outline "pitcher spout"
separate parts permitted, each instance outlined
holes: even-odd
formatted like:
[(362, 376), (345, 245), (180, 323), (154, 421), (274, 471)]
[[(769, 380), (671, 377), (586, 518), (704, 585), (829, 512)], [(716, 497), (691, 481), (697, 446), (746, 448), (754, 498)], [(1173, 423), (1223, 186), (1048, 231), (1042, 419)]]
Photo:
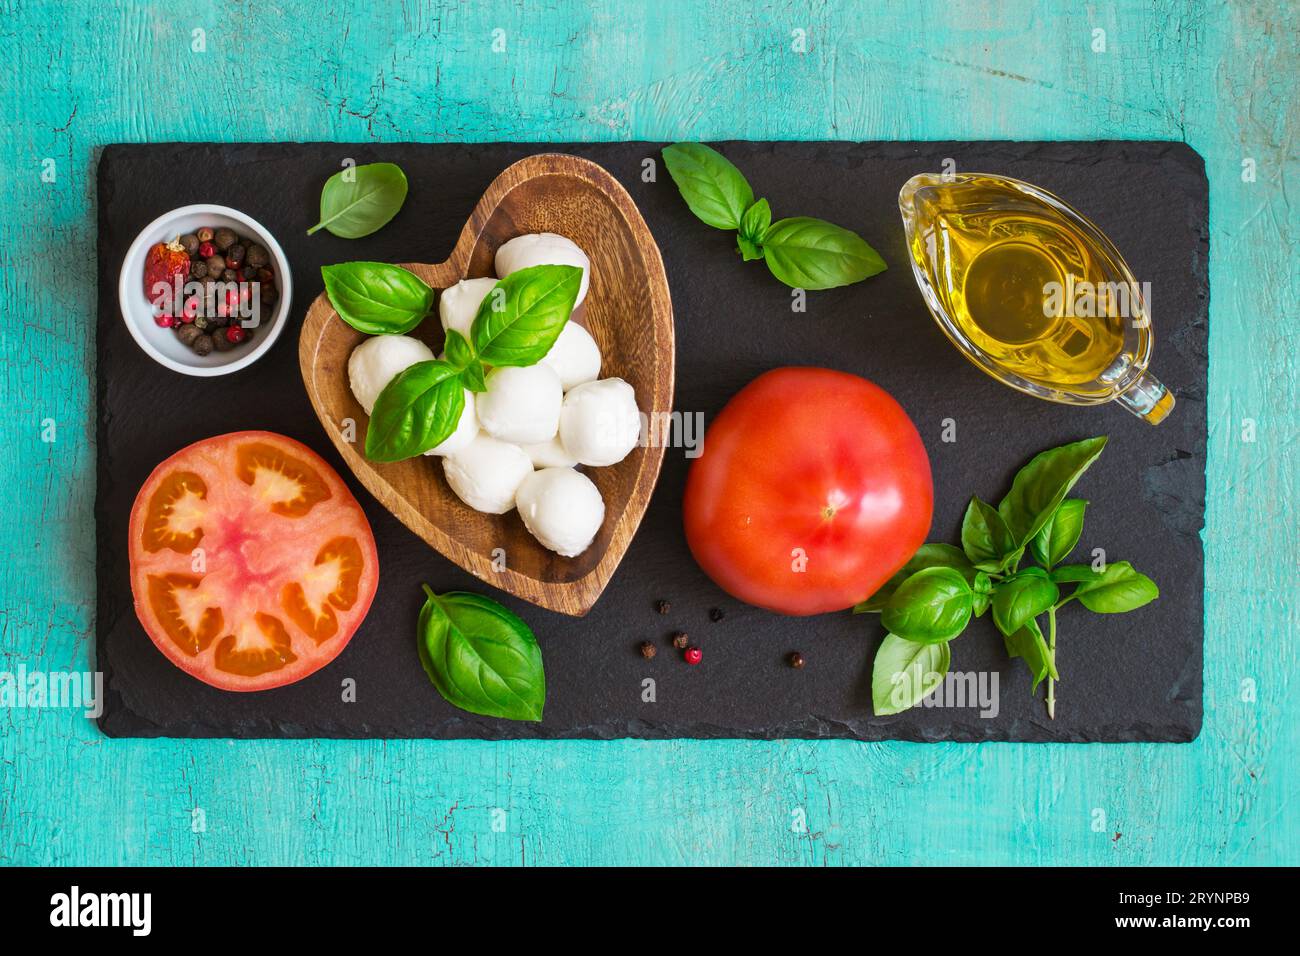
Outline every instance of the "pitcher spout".
[(1151, 424), (1158, 424), (1166, 418), (1175, 405), (1174, 396), (1166, 387), (1149, 373), (1145, 373), (1117, 397), (1116, 401), (1129, 411)]

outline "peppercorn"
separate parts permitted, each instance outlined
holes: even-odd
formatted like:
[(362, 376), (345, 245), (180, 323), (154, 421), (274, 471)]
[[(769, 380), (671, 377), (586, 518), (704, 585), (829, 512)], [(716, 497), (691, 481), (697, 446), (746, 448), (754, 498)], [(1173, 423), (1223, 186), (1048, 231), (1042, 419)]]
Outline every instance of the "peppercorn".
[(714, 607), (709, 612), (709, 617), (712, 622), (716, 623), (721, 621), (725, 617), (725, 613), (722, 608)]
[(271, 269), (263, 267), (258, 269), (257, 276), (258, 280), (264, 282), (274, 282), (274, 274)]
[(262, 301), (265, 305), (273, 305), (278, 299), (279, 294), (277, 286), (273, 283), (269, 282), (263, 285), (260, 296)]
[(640, 652), (644, 659), (652, 659), (656, 656), (657, 650), (653, 643), (647, 641), (640, 644)]
[(269, 254), (267, 249), (262, 245), (255, 243), (250, 243), (247, 248), (246, 257), (245, 261), (250, 267), (259, 268), (266, 266), (269, 262)]
[(234, 270), (230, 268), (225, 268), (221, 274), (221, 281), (226, 282), (237, 282), (238, 278)]
[(684, 657), (686, 663), (693, 666), (699, 664), (702, 659), (702, 650), (698, 647), (690, 647), (685, 650)]
[(238, 344), (245, 339), (246, 332), (240, 325), (232, 324), (226, 330), (224, 336), (228, 341), (234, 344)]
[(677, 631), (672, 637), (673, 646), (679, 649), (686, 649), (689, 644), (689, 638), (685, 631)]
[(226, 334), (217, 333), (212, 336), (214, 349), (218, 352), (224, 352), (232, 350), (237, 344), (231, 341)]
[(205, 333), (200, 333), (194, 340), (191, 347), (196, 354), (200, 356), (207, 356), (213, 349), (214, 345), (212, 336)]
[(204, 333), (196, 326), (192, 324), (187, 324), (181, 326), (177, 331), (177, 336), (183, 345), (191, 348), (196, 338)]
[(671, 605), (669, 601), (661, 599), (656, 602), (655, 607), (657, 611), (660, 615), (667, 615), (671, 609)]
[(224, 253), (229, 247), (237, 241), (237, 235), (229, 228), (222, 227), (215, 230), (213, 240), (218, 250)]
[(198, 238), (192, 234), (184, 234), (179, 237), (179, 241), (186, 253), (193, 257), (196, 254), (199, 244)]
[(795, 669), (804, 669), (805, 661), (802, 655), (797, 651), (789, 654), (788, 659), (789, 666)]
[(227, 263), (233, 267), (238, 268), (244, 261), (246, 253), (245, 247), (241, 244), (236, 242), (225, 251), (225, 256)]
[(195, 231), (196, 237), (200, 243), (211, 241), (214, 237), (214, 232), (212, 228), (208, 227), (203, 227)]
[(220, 276), (226, 268), (226, 263), (224, 257), (218, 255), (214, 255), (207, 258), (205, 263), (207, 267), (208, 274), (215, 278)]
[(199, 314), (194, 319), (193, 326), (201, 330), (206, 330), (212, 325), (212, 319), (205, 315)]
[(191, 278), (197, 280), (205, 278), (208, 274), (208, 268), (206, 262), (202, 260), (195, 260), (191, 262), (190, 273)]

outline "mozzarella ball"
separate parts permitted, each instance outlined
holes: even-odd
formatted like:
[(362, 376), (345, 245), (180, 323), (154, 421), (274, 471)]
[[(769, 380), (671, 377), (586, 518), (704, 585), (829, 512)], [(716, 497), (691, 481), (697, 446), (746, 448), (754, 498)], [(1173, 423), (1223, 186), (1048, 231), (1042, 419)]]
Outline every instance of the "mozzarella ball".
[(348, 360), (348, 371), (351, 390), (367, 415), (371, 414), (377, 397), (393, 378), (410, 366), (419, 362), (432, 360), (435, 356), (426, 344), (412, 337), (401, 335), (377, 335), (368, 338), (353, 350)]
[(476, 413), (476, 398), (473, 392), (467, 389), (464, 392), (464, 408), (455, 430), (442, 442), (423, 454), (431, 456), (443, 456), (452, 454), (465, 448), (479, 435), (480, 427)]
[(600, 351), (594, 340), (585, 328), (570, 320), (565, 323), (559, 336), (547, 354), (541, 360), (540, 364), (548, 365), (555, 370), (565, 391), (583, 383), (596, 380), (599, 376), (601, 364)]
[(559, 435), (564, 448), (583, 465), (604, 466), (615, 464), (626, 457), (637, 444), (640, 433), (640, 419), (633, 388), (621, 378), (609, 378), (576, 386), (565, 395), (560, 420)]
[(558, 375), (548, 366), (539, 364), (525, 367), (496, 367), (485, 378), (486, 390), (478, 395), (477, 412), (481, 427), (494, 437), (504, 441), (526, 444), (547, 441), (556, 435), (563, 398), (563, 392)]
[(444, 470), (448, 483), (459, 498), (477, 511), (493, 514), (503, 514), (515, 507), (516, 493), (521, 484), (533, 471), (533, 466), (527, 455), (516, 445), (500, 441), (488, 435), (479, 434), (468, 446), (443, 458)]
[(591, 544), (603, 521), (605, 508), (600, 492), (588, 477), (570, 468), (553, 467), (534, 472), (524, 479), (517, 491), (517, 507), (526, 527), (545, 547), (565, 557), (573, 557), (583, 552)]
[(548, 441), (523, 445), (523, 449), (529, 456), (535, 468), (562, 468), (571, 467), (577, 463), (577, 459), (570, 455), (556, 436)]
[(441, 292), (439, 299), (439, 316), (444, 331), (453, 329), (461, 333), (467, 340), (471, 340), (471, 332), (472, 324), (481, 303), (498, 281), (494, 278), (477, 278), (462, 280)]
[(520, 236), (508, 241), (498, 248), (495, 258), (495, 267), (498, 276), (502, 278), (522, 269), (540, 265), (567, 265), (580, 267), (583, 271), (579, 292), (575, 304), (575, 308), (585, 300), (589, 283), (590, 263), (586, 254), (574, 243), (566, 237), (550, 233), (541, 233)]

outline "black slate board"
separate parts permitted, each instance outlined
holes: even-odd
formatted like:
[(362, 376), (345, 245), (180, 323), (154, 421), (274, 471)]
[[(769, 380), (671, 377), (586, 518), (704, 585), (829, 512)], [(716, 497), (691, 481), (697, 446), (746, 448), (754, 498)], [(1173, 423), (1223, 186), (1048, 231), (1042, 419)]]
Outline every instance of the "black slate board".
[[(1207, 186), (1201, 158), (1184, 144), (1152, 142), (936, 143), (728, 143), (721, 147), (780, 214), (817, 215), (857, 229), (885, 255), (890, 271), (861, 285), (809, 295), (805, 314), (792, 313), (790, 293), (758, 263), (741, 264), (729, 237), (693, 219), (660, 164), (658, 182), (643, 182), (643, 162), (659, 156), (659, 144), (117, 145), (105, 148), (99, 166), (98, 497), (98, 661), (107, 681), (102, 730), (110, 736), (543, 738), (794, 737), (976, 741), (1187, 741), (1201, 726), (1207, 338)], [(875, 619), (842, 613), (794, 620), (744, 606), (720, 593), (690, 559), (680, 528), (680, 501), (688, 463), (680, 450), (669, 450), (650, 511), (607, 592), (586, 619), (565, 618), (491, 591), (532, 624), (544, 649), (548, 686), (546, 721), (536, 726), (461, 714), (436, 695), (417, 662), (413, 633), (424, 581), (438, 590), (484, 587), (424, 545), (351, 479), (310, 409), (298, 371), (296, 329), (320, 285), (319, 265), (356, 258), (436, 262), (446, 257), (471, 209), (490, 181), (510, 162), (543, 149), (573, 152), (601, 163), (630, 190), (662, 249), (672, 290), (678, 347), (676, 409), (711, 416), (755, 374), (783, 364), (823, 365), (865, 375), (896, 395), (917, 422), (932, 458), (937, 500), (931, 540), (953, 541), (969, 493), (997, 500), (1018, 466), (1042, 448), (1098, 433), (1112, 436), (1104, 455), (1075, 492), (1091, 501), (1082, 549), (1101, 546), (1154, 576), (1162, 599), (1132, 614), (1102, 617), (1072, 606), (1061, 613), (1059, 717), (1048, 722), (1021, 662), (1009, 662), (987, 617), (954, 644), (953, 670), (998, 675), (998, 716), (983, 719), (975, 707), (920, 708), (886, 719), (871, 716), (869, 666), (881, 632)], [(335, 663), (292, 687), (251, 695), (225, 694), (189, 678), (157, 653), (133, 614), (126, 562), (127, 515), (137, 488), (157, 462), (192, 440), (251, 427), (280, 431), (313, 446), (349, 480), (373, 524), (381, 555), (381, 584), (366, 624)], [(1000, 172), (1041, 184), (1091, 215), (1153, 289), (1156, 374), (1175, 392), (1179, 407), (1156, 429), (1113, 406), (1070, 409), (1023, 396), (979, 373), (947, 343), (927, 313), (910, 274), (896, 204), (897, 189), (914, 172), (940, 169), (946, 157), (961, 169)], [(290, 326), (272, 351), (248, 370), (218, 379), (187, 378), (155, 365), (124, 332), (116, 303), (116, 280), (123, 254), (140, 228), (169, 208), (203, 200), (240, 207), (273, 230), (293, 265), (296, 295)], [(363, 241), (303, 235), (315, 216), (320, 185), (346, 159), (399, 162), (413, 184), (406, 206), (392, 224)], [(680, 627), (704, 648), (704, 664), (686, 667), (666, 637)], [(658, 658), (645, 662), (636, 648), (646, 638), (660, 644)], [(344, 678), (357, 681), (356, 703), (341, 702)], [(941, 442), (944, 418), (956, 421), (957, 442)], [(801, 672), (783, 663), (795, 648), (808, 660)], [(642, 701), (645, 678), (655, 679), (655, 703)], [(655, 613), (658, 598), (672, 601), (669, 616)]]

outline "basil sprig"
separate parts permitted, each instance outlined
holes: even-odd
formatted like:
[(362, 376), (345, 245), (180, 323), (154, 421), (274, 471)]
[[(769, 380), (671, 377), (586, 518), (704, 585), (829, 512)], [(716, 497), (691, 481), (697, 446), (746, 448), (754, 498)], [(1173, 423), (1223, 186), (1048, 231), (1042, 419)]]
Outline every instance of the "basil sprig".
[(407, 179), (400, 167), (391, 163), (373, 163), (342, 169), (329, 178), (322, 189), (320, 205), (320, 221), (307, 231), (309, 236), (323, 228), (342, 238), (359, 238), (373, 233), (390, 221), (402, 207), (408, 191)]
[(357, 261), (323, 266), (321, 270), (326, 292), (339, 317), (356, 329), (367, 334), (403, 334), (413, 329), (429, 314), (434, 302), (434, 290), (411, 272), (396, 265), (374, 262)]
[(856, 233), (825, 221), (809, 217), (795, 217), (773, 221), (768, 200), (761, 198), (755, 201), (752, 188), (738, 168), (718, 152), (700, 143), (676, 143), (664, 148), (663, 157), (670, 174), (691, 211), (702, 221), (715, 228), (737, 231), (737, 250), (745, 261), (763, 258), (774, 277), (792, 288), (822, 290), (859, 282), (888, 268), (879, 254)]
[(427, 585), (423, 587), (427, 597), (418, 619), (417, 644), (419, 657), (432, 684), (449, 704), (467, 712), (512, 720), (541, 721), (546, 694), (542, 655), (534, 634), (524, 621), (494, 600), (469, 592), (449, 592), (438, 596)]
[[(1087, 502), (1066, 496), (1105, 447), (1106, 437), (1098, 437), (1041, 452), (1019, 471), (997, 509), (974, 496), (963, 519), (960, 549), (941, 543), (926, 544), (874, 595), (854, 608), (855, 613), (879, 612), (887, 634), (873, 665), (873, 705), (876, 715), (896, 713), (918, 703), (940, 683), (949, 668), (948, 644), (962, 633), (972, 617), (990, 610), (1010, 657), (1024, 660), (1033, 678), (1032, 691), (1047, 680), (1046, 706), (1049, 717), (1055, 717), (1057, 611), (1074, 599), (1094, 613), (1123, 613), (1141, 607), (1160, 596), (1156, 583), (1123, 561), (1102, 565), (1062, 564), (1080, 541)], [(1040, 565), (1019, 568), (1027, 550)], [(1046, 637), (1037, 620), (1047, 614)]]
[[(442, 443), (455, 431), (464, 408), (464, 391), (485, 392), (485, 366), (530, 366), (545, 358), (572, 313), (581, 283), (582, 269), (566, 265), (541, 265), (519, 270), (496, 283), (478, 309), (468, 338), (455, 330), (447, 331), (443, 359), (414, 364), (390, 381), (375, 401), (365, 439), (365, 456), (375, 462), (393, 462), (417, 456)], [(366, 334), (402, 334), (415, 328), (431, 310), (435, 292), (410, 271), (386, 263), (352, 262), (322, 267), (326, 291), (335, 310), (344, 321)]]

